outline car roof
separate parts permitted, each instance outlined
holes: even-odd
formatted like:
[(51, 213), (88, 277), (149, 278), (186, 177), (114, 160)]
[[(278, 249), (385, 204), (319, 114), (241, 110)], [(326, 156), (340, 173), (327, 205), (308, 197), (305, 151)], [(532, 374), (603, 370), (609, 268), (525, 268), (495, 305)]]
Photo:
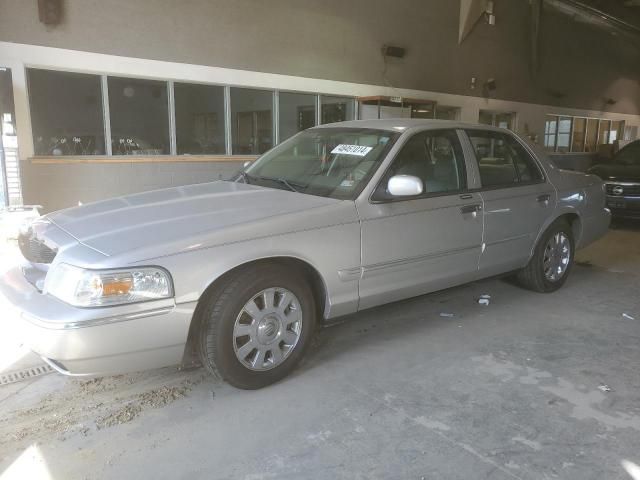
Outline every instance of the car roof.
[(321, 125), (313, 128), (334, 128), (338, 127), (351, 128), (367, 128), (400, 132), (411, 129), (429, 129), (452, 128), (468, 128), (504, 131), (506, 129), (479, 124), (446, 120), (424, 119), (415, 119), (399, 118), (397, 119), (382, 119), (360, 120), (347, 121)]

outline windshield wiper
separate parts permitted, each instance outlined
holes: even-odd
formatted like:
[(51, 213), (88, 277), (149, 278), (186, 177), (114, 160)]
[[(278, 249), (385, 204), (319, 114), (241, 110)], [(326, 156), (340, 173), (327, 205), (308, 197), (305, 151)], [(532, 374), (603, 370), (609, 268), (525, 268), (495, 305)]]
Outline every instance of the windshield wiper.
[(259, 180), (265, 180), (279, 183), (286, 186), (290, 190), (297, 193), (301, 193), (299, 189), (306, 189), (309, 185), (304, 185), (288, 181), (284, 178), (278, 177), (280, 178), (269, 177), (255, 176), (250, 177)]

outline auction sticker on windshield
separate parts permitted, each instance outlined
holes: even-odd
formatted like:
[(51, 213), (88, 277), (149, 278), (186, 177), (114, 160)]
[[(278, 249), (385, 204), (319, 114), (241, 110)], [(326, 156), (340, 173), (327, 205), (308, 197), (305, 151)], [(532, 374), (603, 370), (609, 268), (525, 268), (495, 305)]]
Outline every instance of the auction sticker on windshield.
[(339, 144), (330, 152), (333, 154), (343, 154), (361, 156), (365, 156), (374, 148), (372, 147), (356, 145)]

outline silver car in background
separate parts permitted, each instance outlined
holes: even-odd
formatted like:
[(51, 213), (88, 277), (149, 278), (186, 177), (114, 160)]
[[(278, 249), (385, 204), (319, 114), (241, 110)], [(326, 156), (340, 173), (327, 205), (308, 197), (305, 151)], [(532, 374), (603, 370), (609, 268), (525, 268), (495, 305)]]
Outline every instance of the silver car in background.
[(19, 236), (25, 260), (23, 267), (8, 271), (0, 281), (0, 297), (16, 315), (2, 320), (20, 322), (26, 343), (56, 370), (69, 375), (101, 375), (171, 365), (196, 359), (211, 371), (237, 387), (251, 389), (271, 384), (287, 375), (303, 356), (318, 325), (325, 320), (491, 276), (514, 273), (522, 285), (539, 292), (554, 292), (567, 280), (576, 250), (603, 236), (610, 222), (602, 182), (595, 176), (559, 170), (541, 153), (507, 130), (453, 122), (405, 119), (349, 122), (316, 127), (299, 134), (270, 150), (233, 180), (171, 188), (102, 201), (45, 215)]

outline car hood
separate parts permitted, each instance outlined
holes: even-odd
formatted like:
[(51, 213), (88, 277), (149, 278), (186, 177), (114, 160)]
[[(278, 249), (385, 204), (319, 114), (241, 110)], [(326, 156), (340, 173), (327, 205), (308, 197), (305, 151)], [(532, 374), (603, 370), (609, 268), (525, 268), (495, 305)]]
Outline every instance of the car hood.
[[(45, 217), (82, 243), (108, 256), (138, 251), (140, 259), (169, 254), (191, 248), (209, 246), (261, 236), (293, 231), (305, 221), (296, 223), (289, 218), (289, 222), (273, 220), (284, 217), (309, 217), (308, 212), (344, 202), (339, 200), (244, 184), (220, 181), (158, 190), (101, 201), (52, 213)], [(253, 230), (239, 227), (253, 225)], [(261, 225), (256, 231), (256, 223)]]
[(592, 167), (589, 172), (598, 176), (604, 180), (624, 181), (633, 182), (640, 181), (640, 166), (630, 165), (608, 164), (599, 164)]

